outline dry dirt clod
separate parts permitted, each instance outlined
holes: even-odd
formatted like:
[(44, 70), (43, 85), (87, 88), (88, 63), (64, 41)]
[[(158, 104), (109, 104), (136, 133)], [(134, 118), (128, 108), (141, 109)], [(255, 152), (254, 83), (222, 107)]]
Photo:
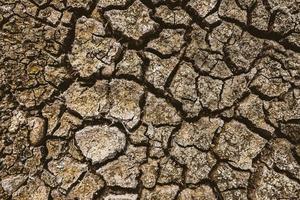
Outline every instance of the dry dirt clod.
[(200, 185), (200, 186), (194, 189), (192, 189), (188, 188), (181, 191), (178, 197), (179, 200), (192, 199), (199, 200), (204, 199), (215, 200), (216, 198), (215, 194), (213, 192), (212, 188), (206, 185)]
[(264, 146), (267, 141), (263, 138), (249, 130), (245, 125), (240, 123), (236, 121), (231, 121), (225, 124), (223, 130), (221, 131), (220, 136), (214, 150), (222, 159), (228, 159), (231, 164), (242, 169), (252, 169), (252, 159), (257, 156)]
[(35, 146), (36, 146), (40, 145), (43, 141), (44, 138), (46, 134), (46, 123), (44, 119), (39, 117), (31, 117), (33, 118), (29, 118), (28, 121), (30, 131), (29, 136), (30, 143)]
[(139, 1), (135, 1), (127, 10), (112, 10), (107, 12), (106, 14), (112, 25), (114, 29), (120, 31), (128, 37), (132, 38), (136, 40), (138, 39), (145, 34), (149, 32), (154, 30), (155, 26), (157, 26), (157, 25), (154, 21), (153, 22), (149, 16), (149, 10), (144, 4)]
[(125, 134), (115, 127), (109, 127), (106, 125), (101, 126), (93, 126), (87, 127), (75, 133), (75, 138), (78, 146), (86, 158), (91, 160), (93, 164), (100, 163), (113, 158), (125, 148), (126, 142)]

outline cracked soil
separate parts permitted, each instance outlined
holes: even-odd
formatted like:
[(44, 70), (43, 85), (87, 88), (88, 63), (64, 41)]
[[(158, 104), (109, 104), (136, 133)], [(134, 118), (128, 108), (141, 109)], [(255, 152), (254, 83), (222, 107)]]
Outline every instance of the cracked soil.
[(0, 199), (7, 200), (167, 200), (300, 200), (300, 0), (0, 0)]

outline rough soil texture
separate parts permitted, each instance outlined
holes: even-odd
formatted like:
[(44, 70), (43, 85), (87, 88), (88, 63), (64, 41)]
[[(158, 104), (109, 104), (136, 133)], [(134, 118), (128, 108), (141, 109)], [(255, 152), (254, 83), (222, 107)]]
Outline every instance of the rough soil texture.
[(0, 199), (27, 200), (138, 200), (276, 200), (283, 199), (300, 200), (300, 0), (0, 0)]

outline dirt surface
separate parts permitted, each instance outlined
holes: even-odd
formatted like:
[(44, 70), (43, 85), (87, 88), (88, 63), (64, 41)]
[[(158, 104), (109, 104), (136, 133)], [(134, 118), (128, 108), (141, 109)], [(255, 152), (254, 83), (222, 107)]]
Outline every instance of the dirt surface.
[(239, 200), (250, 199), (255, 200), (300, 199), (300, 0), (295, 0), (0, 0), (0, 199), (53, 200), (75, 199), (86, 200), (92, 199), (117, 200)]

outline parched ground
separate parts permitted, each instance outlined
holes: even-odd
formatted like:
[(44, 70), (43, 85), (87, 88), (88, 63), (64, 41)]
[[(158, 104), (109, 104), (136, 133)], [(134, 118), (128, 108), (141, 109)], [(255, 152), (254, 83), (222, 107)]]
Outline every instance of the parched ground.
[(0, 0), (0, 199), (53, 200), (87, 200), (91, 199), (118, 200), (247, 200), (277, 200), (281, 199), (300, 200), (300, 0)]

